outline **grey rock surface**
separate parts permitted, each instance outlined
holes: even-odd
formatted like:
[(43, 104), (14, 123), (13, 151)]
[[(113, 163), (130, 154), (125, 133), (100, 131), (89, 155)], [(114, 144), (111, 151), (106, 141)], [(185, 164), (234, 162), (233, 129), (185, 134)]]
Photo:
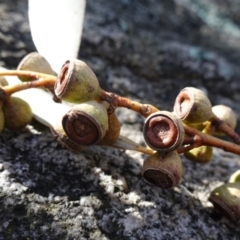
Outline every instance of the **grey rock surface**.
[[(16, 132), (5, 129), (0, 136), (0, 239), (158, 239), (162, 240), (171, 239), (240, 239), (240, 227), (214, 212), (208, 198), (210, 191), (228, 180), (229, 176), (240, 167), (240, 157), (215, 148), (212, 161), (206, 165), (194, 164), (183, 157), (184, 175), (181, 184), (173, 190), (163, 190), (146, 184), (141, 177), (141, 170), (145, 155), (130, 151), (124, 151), (102, 147), (92, 147), (79, 154), (73, 154), (57, 143), (48, 129), (34, 122), (26, 129)], [(235, 103), (239, 101), (240, 53), (240, 18), (238, 1), (226, 1), (216, 0), (206, 1), (170, 0), (160, 1), (156, 0), (144, 1), (131, 0), (113, 1), (98, 1), (88, 0), (86, 19), (79, 57), (87, 62), (96, 73), (103, 88), (139, 101), (151, 103), (162, 109), (171, 110), (177, 93), (184, 87), (191, 85), (205, 90), (214, 104), (225, 103), (236, 111), (239, 120), (240, 106)], [(0, 64), (13, 69), (27, 53), (35, 50), (31, 37), (27, 17), (27, 1), (0, 0)], [(143, 120), (140, 116), (125, 109), (118, 109), (117, 113), (122, 124), (122, 134), (138, 142), (143, 144), (142, 130)]]

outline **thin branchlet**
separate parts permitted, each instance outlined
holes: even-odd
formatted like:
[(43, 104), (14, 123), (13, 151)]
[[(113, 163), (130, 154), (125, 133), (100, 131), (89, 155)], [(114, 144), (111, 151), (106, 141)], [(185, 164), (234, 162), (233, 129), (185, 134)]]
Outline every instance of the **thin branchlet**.
[[(203, 130), (203, 132), (196, 129), (192, 126), (190, 126), (185, 123), (183, 123), (184, 130), (186, 135), (182, 145), (178, 150), (178, 153), (182, 153), (194, 148), (204, 145), (216, 147), (240, 155), (240, 136), (223, 121), (219, 119), (214, 115), (209, 121), (211, 124), (209, 128), (216, 129), (220, 130), (232, 139), (234, 143), (223, 140), (212, 136)], [(57, 77), (53, 75), (30, 71), (14, 70), (9, 70), (0, 72), (0, 76), (19, 76), (26, 77), (33, 80), (13, 85), (5, 86), (0, 88), (0, 103), (4, 104), (5, 99), (12, 95), (13, 93), (27, 89), (31, 88), (35, 88), (44, 87), (50, 90), (54, 95), (54, 86), (56, 82)], [(156, 112), (161, 111), (154, 106), (150, 104), (143, 104), (139, 102), (120, 96), (116, 94), (107, 92), (101, 89), (100, 94), (99, 101), (106, 101), (110, 105), (113, 110), (119, 107), (127, 108), (138, 113), (145, 118)], [(147, 149), (146, 154), (150, 154), (154, 151), (148, 151)]]

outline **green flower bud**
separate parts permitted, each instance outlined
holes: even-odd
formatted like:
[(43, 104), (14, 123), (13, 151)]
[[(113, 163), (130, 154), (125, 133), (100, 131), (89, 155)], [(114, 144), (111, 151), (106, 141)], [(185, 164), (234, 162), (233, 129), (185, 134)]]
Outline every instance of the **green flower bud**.
[[(37, 52), (33, 52), (25, 56), (19, 64), (17, 68), (17, 70), (26, 70), (43, 73), (51, 75), (55, 75), (54, 72), (51, 67), (47, 60)], [(23, 76), (19, 77), (18, 78), (22, 81), (31, 81), (32, 79), (25, 77), (21, 77)]]
[(23, 128), (31, 122), (33, 116), (32, 111), (28, 103), (20, 98), (11, 96), (6, 102), (4, 102), (3, 108), (5, 119), (5, 125), (7, 128), (15, 130)]
[(205, 164), (206, 163), (210, 162), (212, 158), (212, 154), (213, 150), (211, 146), (202, 146), (195, 148), (190, 150), (190, 151), (184, 153), (184, 156), (188, 159), (194, 162), (199, 163)]
[(240, 182), (240, 170), (237, 170), (237, 171), (233, 173), (230, 177), (229, 182), (232, 183), (236, 182)]
[[(218, 118), (222, 120), (233, 129), (235, 129), (237, 124), (237, 118), (235, 114), (231, 108), (224, 105), (217, 105), (212, 107), (212, 111)], [(226, 134), (216, 130), (214, 133), (214, 135), (218, 136), (222, 136)]]

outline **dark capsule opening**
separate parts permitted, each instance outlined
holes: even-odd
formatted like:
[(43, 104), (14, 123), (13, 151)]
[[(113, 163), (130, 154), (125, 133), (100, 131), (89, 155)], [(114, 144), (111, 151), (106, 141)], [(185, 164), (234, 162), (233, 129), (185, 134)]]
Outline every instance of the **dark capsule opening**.
[(101, 138), (101, 134), (99, 126), (98, 128), (98, 123), (90, 116), (85, 113), (81, 111), (76, 112), (70, 111), (63, 118), (62, 123), (64, 130), (68, 136), (70, 138), (74, 141), (82, 145), (91, 145), (97, 143)]
[(69, 78), (70, 61), (66, 61), (64, 65), (62, 67), (57, 77), (56, 82), (54, 88), (55, 93), (57, 97), (61, 97), (64, 93), (67, 87), (69, 80), (70, 76)]
[(165, 172), (153, 169), (148, 169), (144, 171), (143, 176), (146, 181), (154, 185), (163, 189), (171, 189), (173, 186), (173, 181), (171, 177), (166, 173)]

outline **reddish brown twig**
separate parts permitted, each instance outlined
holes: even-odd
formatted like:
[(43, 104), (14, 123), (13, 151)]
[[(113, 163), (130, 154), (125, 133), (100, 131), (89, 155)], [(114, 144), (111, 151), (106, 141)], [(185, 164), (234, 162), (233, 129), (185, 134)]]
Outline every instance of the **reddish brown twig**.
[(218, 130), (224, 133), (232, 139), (236, 144), (240, 144), (240, 136), (231, 128), (223, 121), (221, 120), (216, 116), (214, 116), (211, 120), (211, 125), (215, 127)]
[[(232, 139), (236, 144), (222, 140), (200, 131), (194, 128), (184, 124), (184, 128), (185, 132), (189, 137), (184, 142), (185, 146), (177, 151), (180, 153), (188, 151), (193, 148), (198, 147), (202, 145), (207, 145), (220, 148), (226, 151), (232, 152), (236, 154), (240, 155), (240, 146), (236, 145), (240, 143), (240, 136), (224, 122), (214, 116), (211, 120), (210, 118), (211, 125), (209, 128), (213, 127), (220, 130)], [(52, 91), (56, 81), (56, 77), (52, 75), (29, 71), (13, 70), (9, 70), (0, 72), (0, 76), (20, 76), (30, 78), (35, 80), (27, 82), (19, 83), (19, 84), (2, 87), (2, 94), (0, 94), (1, 101), (3, 101), (4, 97), (7, 97), (16, 92), (19, 91), (30, 88), (45, 87)], [(109, 102), (112, 107), (124, 107), (132, 110), (139, 113), (144, 117), (147, 117), (153, 113), (159, 111), (159, 109), (149, 104), (142, 104), (124, 97), (118, 96), (118, 95), (101, 90), (100, 99)]]
[(5, 86), (1, 88), (4, 92), (4, 97), (8, 97), (12, 94), (19, 91), (27, 89), (32, 88), (44, 87), (48, 89), (52, 92), (56, 80), (56, 76), (41, 73), (29, 71), (15, 70), (9, 70), (5, 71), (0, 71), (0, 76), (12, 76), (25, 77), (33, 79), (33, 81), (21, 82), (17, 84)]
[(215, 147), (223, 149), (225, 151), (231, 152), (236, 154), (240, 155), (240, 146), (234, 143), (226, 141), (220, 139), (207, 134), (205, 134), (198, 130), (193, 128), (186, 125), (184, 125), (185, 133), (190, 137), (192, 137), (192, 142), (191, 144), (188, 138), (188, 141), (189, 145), (178, 150), (179, 154), (180, 153), (186, 152), (196, 147), (202, 146), (203, 145)]
[(148, 117), (150, 115), (155, 112), (160, 111), (160, 110), (152, 105), (148, 104), (142, 104), (136, 101), (133, 101), (127, 98), (119, 96), (119, 95), (113, 93), (109, 93), (103, 90), (102, 89), (101, 95), (101, 99), (107, 101), (114, 107), (122, 107), (130, 109), (140, 114), (144, 117)]

